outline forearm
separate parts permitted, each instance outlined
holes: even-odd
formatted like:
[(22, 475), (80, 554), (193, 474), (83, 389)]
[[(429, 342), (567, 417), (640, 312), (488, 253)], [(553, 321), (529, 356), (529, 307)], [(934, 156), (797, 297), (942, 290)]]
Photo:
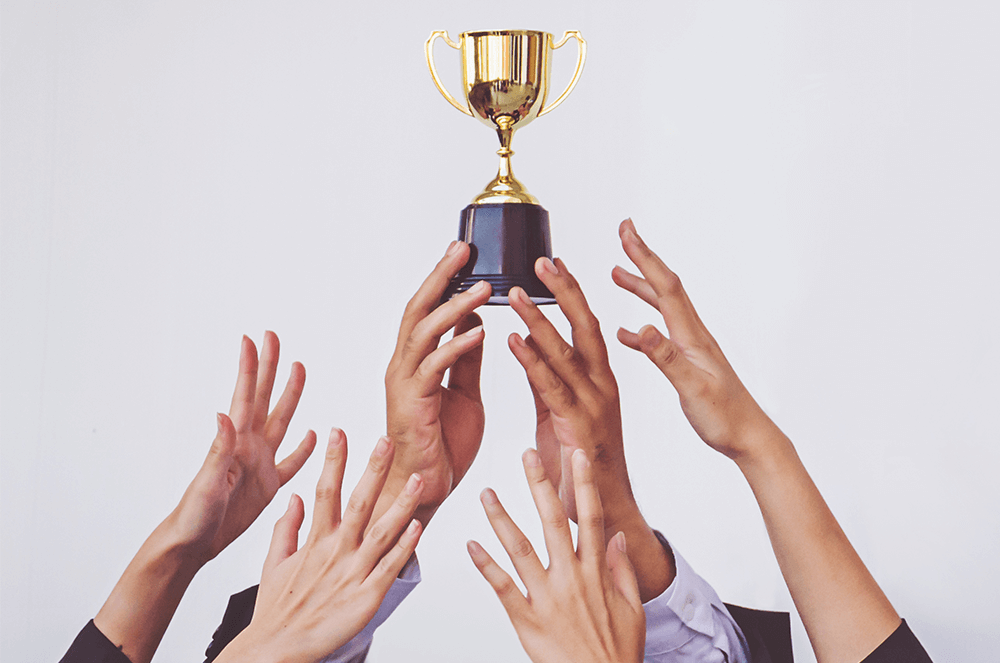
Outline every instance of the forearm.
[(790, 440), (770, 421), (746, 433), (755, 437), (752, 447), (760, 451), (737, 458), (737, 462), (758, 501), (773, 548), (784, 578), (820, 663), (858, 663), (896, 629), (900, 622), (899, 617), (845, 535), (799, 458)]
[(605, 545), (620, 531), (625, 532), (627, 553), (636, 573), (642, 602), (646, 603), (663, 593), (673, 581), (676, 574), (675, 562), (646, 522), (636, 504), (632, 502), (623, 514), (605, 518)]
[(192, 558), (184, 547), (175, 543), (168, 525), (165, 521), (148, 538), (128, 566), (94, 620), (98, 629), (134, 663), (149, 663), (186, 589), (202, 564)]

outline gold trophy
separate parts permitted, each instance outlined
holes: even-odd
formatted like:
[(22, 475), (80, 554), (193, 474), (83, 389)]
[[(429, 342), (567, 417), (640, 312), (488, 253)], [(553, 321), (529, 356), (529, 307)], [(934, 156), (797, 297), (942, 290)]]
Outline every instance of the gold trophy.
[[(541, 256), (552, 257), (548, 213), (514, 176), (511, 167), (511, 141), (514, 131), (558, 107), (572, 91), (580, 77), (586, 57), (586, 43), (577, 31), (568, 31), (556, 42), (550, 33), (525, 30), (462, 32), (458, 43), (452, 41), (445, 31), (433, 31), (425, 46), (427, 62), (435, 85), (450, 104), (467, 115), (475, 117), (496, 131), (500, 141), (498, 173), (460, 214), (459, 239), (471, 244), (472, 252), (468, 263), (452, 281), (445, 295), (446, 299), (468, 289), (481, 280), (489, 282), (493, 289), (489, 304), (507, 304), (507, 294), (512, 287), (521, 286), (535, 303), (554, 303), (555, 299), (534, 273), (534, 262)], [(446, 90), (435, 68), (432, 49), (438, 36), (461, 54), (465, 103), (461, 103)], [(578, 62), (573, 76), (565, 91), (550, 104), (546, 104), (550, 71), (550, 51), (562, 47), (571, 37), (578, 42)]]

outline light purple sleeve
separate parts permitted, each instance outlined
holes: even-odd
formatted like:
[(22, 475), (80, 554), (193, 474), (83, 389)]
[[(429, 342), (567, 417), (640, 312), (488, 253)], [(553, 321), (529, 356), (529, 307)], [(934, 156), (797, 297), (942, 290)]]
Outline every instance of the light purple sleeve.
[(712, 587), (700, 577), (679, 553), (671, 546), (676, 565), (676, 577), (669, 587), (659, 596), (644, 604), (646, 623), (645, 661), (659, 663), (747, 663), (749, 659), (747, 643), (743, 634)]
[(375, 616), (355, 637), (326, 657), (319, 663), (360, 663), (364, 661), (372, 643), (375, 630), (384, 623), (421, 580), (419, 565), (414, 554), (408, 562), (389, 590)]

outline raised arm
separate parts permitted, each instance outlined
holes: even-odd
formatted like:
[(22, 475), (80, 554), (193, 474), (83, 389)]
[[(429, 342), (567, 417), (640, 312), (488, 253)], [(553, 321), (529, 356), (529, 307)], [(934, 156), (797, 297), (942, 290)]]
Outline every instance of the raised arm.
[(612, 274), (614, 282), (656, 308), (662, 315), (669, 337), (649, 324), (636, 333), (621, 329), (617, 338), (628, 347), (644, 353), (663, 372), (678, 393), (682, 410), (698, 434), (709, 446), (734, 460), (745, 476), (759, 504), (777, 560), (819, 663), (859, 663), (899, 627), (901, 620), (847, 538), (810, 477), (790, 441), (755, 402), (696, 313), (678, 278), (640, 239), (631, 220), (624, 221), (619, 230), (623, 249), (641, 273), (641, 277), (616, 266)]
[[(278, 464), (274, 460), (303, 389), (306, 374), (301, 364), (294, 363), (287, 385), (273, 412), (268, 410), (278, 362), (279, 346), (277, 336), (267, 331), (259, 364), (256, 349), (251, 339), (244, 337), (241, 348), (239, 374), (229, 415), (218, 414), (218, 433), (203, 465), (172, 513), (154, 530), (125, 571), (93, 621), (98, 630), (133, 663), (147, 663), (151, 659), (183, 595), (197, 571), (249, 527), (280, 488), (299, 470), (314, 448), (316, 436), (311, 430), (295, 451)], [(72, 648), (64, 661), (78, 661)]]

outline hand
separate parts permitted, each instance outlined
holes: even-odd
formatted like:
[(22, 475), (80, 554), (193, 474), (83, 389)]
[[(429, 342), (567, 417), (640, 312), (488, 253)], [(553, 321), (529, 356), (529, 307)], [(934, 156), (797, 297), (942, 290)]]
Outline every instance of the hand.
[(277, 489), (297, 473), (315, 447), (315, 434), (310, 430), (298, 448), (277, 466), (274, 458), (302, 392), (305, 376), (303, 365), (294, 363), (287, 386), (273, 412), (267, 413), (278, 360), (278, 338), (271, 332), (264, 334), (263, 369), (259, 376), (256, 348), (246, 336), (242, 342), (239, 374), (229, 416), (218, 414), (218, 432), (205, 461), (176, 508), (146, 540), (95, 617), (95, 626), (134, 663), (150, 661), (189, 583), (201, 567), (247, 529), (273, 497)]
[(598, 320), (590, 310), (580, 286), (562, 262), (540, 258), (535, 265), (536, 274), (555, 296), (557, 303), (571, 324), (573, 345), (568, 344), (521, 288), (512, 288), (508, 301), (528, 327), (530, 334), (525, 340), (515, 333), (508, 338), (510, 348), (526, 372), (535, 400), (537, 421), (536, 444), (545, 470), (554, 484), (570, 518), (576, 520), (575, 492), (570, 458), (575, 449), (582, 448), (594, 461), (595, 480), (605, 511), (605, 540), (619, 531), (625, 531), (630, 542), (630, 559), (638, 573), (643, 600), (648, 601), (662, 593), (674, 579), (674, 563), (644, 520), (632, 492), (624, 454), (619, 395)]
[(269, 503), (279, 488), (298, 472), (312, 452), (316, 442), (315, 432), (309, 431), (296, 450), (279, 463), (275, 464), (275, 455), (297, 406), (305, 381), (305, 370), (299, 362), (294, 363), (285, 389), (273, 411), (268, 410), (278, 362), (279, 342), (274, 332), (265, 332), (259, 372), (256, 348), (250, 338), (244, 337), (241, 348), (239, 374), (229, 416), (218, 414), (218, 432), (204, 464), (167, 521), (179, 542), (204, 562), (213, 558), (249, 527)]
[(581, 448), (572, 453), (575, 493), (580, 525), (576, 552), (565, 511), (534, 450), (528, 450), (523, 457), (525, 472), (542, 524), (550, 564), (548, 570), (543, 566), (531, 544), (506, 512), (493, 491), (488, 489), (482, 493), (482, 501), (491, 525), (508, 554), (531, 599), (522, 595), (511, 578), (477, 542), (470, 541), (467, 548), (475, 564), (501, 600), (526, 652), (534, 663), (625, 663), (642, 661), (644, 656), (645, 618), (635, 573), (626, 554), (625, 535), (620, 532), (608, 543), (606, 557), (602, 508), (591, 464)]
[(665, 375), (677, 391), (684, 414), (700, 437), (712, 448), (738, 461), (780, 433), (743, 385), (716, 342), (698, 316), (679, 279), (639, 237), (630, 219), (620, 224), (619, 233), (624, 251), (644, 276), (633, 275), (617, 265), (612, 272), (614, 282), (660, 311), (670, 336), (665, 338), (653, 325), (646, 325), (637, 334), (621, 328), (617, 337), (624, 345), (644, 353)]
[(419, 475), (412, 475), (392, 507), (364, 534), (393, 459), (393, 444), (385, 437), (379, 441), (341, 519), (341, 492), (347, 453), (346, 438), (341, 430), (331, 431), (323, 472), (318, 483), (312, 524), (305, 545), (298, 550), (298, 533), (305, 517), (302, 500), (293, 494), (285, 515), (277, 522), (264, 568), (251, 624), (222, 653), (218, 660), (247, 660), (305, 662), (319, 661), (353, 638), (375, 615), (387, 592), (415, 549), (422, 530), (418, 521), (410, 520), (425, 487)]
[[(445, 255), (406, 306), (399, 332), (396, 348), (386, 373), (387, 432), (397, 449), (392, 469), (375, 513), (385, 511), (412, 472), (420, 473), (426, 486), (416, 516), (424, 525), (467, 472), (480, 447), (485, 421), (479, 383), (484, 334), (481, 319), (471, 311), (488, 301), (491, 286), (484, 282), (442, 304), (441, 298), (450, 280), (469, 259), (469, 246), (462, 242), (453, 242)], [(438, 348), (441, 335), (455, 327), (454, 337)], [(443, 375), (450, 368), (448, 387), (442, 386)]]
[[(543, 257), (535, 265), (536, 274), (555, 296), (560, 308), (571, 324), (573, 345), (569, 345), (521, 288), (511, 289), (509, 297), (510, 305), (528, 326), (529, 336), (525, 339), (515, 333), (508, 337), (509, 347), (526, 372), (534, 396), (537, 418), (536, 445), (547, 473), (554, 484), (570, 518), (576, 521), (575, 493), (570, 460), (579, 440), (597, 466), (597, 482), (603, 503), (630, 510), (635, 506), (625, 461), (618, 387), (609, 363), (607, 351), (597, 318), (593, 315), (577, 282), (558, 258), (555, 263)], [(614, 527), (618, 514), (613, 509), (607, 514), (609, 527)]]

